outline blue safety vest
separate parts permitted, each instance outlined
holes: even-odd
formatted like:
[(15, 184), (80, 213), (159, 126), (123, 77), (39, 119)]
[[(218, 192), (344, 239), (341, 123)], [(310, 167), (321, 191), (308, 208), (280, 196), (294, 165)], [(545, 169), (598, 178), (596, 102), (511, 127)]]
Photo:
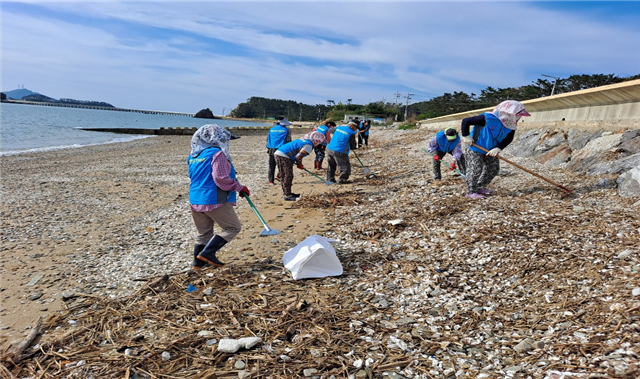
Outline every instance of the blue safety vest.
[(367, 128), (367, 125), (366, 127), (364, 122), (365, 121), (361, 122), (358, 129), (361, 131), (364, 131), (364, 133), (361, 133), (365, 136), (368, 136), (369, 134), (370, 124)]
[[(483, 127), (475, 125), (471, 131), (471, 135), (477, 145), (489, 150), (490, 150), (498, 146), (512, 130), (505, 127), (500, 120), (493, 113), (484, 113), (485, 119), (485, 126)], [(487, 153), (471, 145), (470, 149), (483, 155)]]
[(321, 125), (316, 128), (316, 131), (326, 136), (326, 134), (329, 129), (326, 125)]
[(276, 149), (280, 147), (284, 144), (289, 133), (289, 129), (284, 126), (280, 125), (276, 125), (269, 130), (267, 141), (267, 148)]
[(438, 145), (438, 146), (437, 150), (445, 153), (449, 153), (453, 151), (459, 142), (461, 137), (457, 136), (456, 135), (456, 139), (453, 141), (449, 141), (446, 137), (445, 131), (441, 131), (436, 134), (436, 141)]
[(369, 133), (371, 125), (370, 123), (368, 126), (365, 126), (364, 123), (362, 127), (365, 131), (364, 134), (365, 136), (369, 136)]
[(327, 149), (346, 154), (348, 155), (350, 152), (349, 138), (356, 133), (348, 126), (340, 126), (336, 128), (336, 129), (329, 144), (328, 143)]
[[(191, 204), (200, 205), (206, 205), (221, 204), (229, 202), (236, 202), (236, 191), (225, 191), (218, 187), (213, 179), (211, 166), (213, 158), (221, 150), (215, 146), (204, 150), (195, 158), (189, 155), (187, 160), (189, 176), (191, 181), (189, 192), (189, 200)], [(235, 179), (237, 174), (232, 164), (231, 167), (230, 178)]]
[(295, 158), (298, 153), (305, 145), (310, 145), (313, 149), (313, 142), (307, 139), (298, 139), (287, 143), (280, 147), (277, 151), (284, 154), (288, 157), (295, 162)]

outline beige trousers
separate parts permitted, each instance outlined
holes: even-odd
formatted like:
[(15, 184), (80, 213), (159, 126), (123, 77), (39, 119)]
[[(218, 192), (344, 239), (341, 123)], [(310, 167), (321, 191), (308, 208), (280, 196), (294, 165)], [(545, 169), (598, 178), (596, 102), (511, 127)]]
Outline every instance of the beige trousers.
[(212, 211), (202, 212), (196, 212), (192, 210), (192, 215), (197, 231), (195, 238), (195, 243), (199, 245), (206, 245), (214, 235), (214, 225), (217, 224), (222, 230), (217, 233), (215, 233), (229, 243), (241, 230), (241, 223), (232, 205), (228, 203)]

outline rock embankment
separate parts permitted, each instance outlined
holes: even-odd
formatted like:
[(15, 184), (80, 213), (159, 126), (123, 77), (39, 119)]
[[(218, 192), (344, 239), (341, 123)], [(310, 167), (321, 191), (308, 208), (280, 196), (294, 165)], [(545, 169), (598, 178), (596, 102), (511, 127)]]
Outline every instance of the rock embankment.
[(574, 172), (591, 176), (603, 176), (612, 177), (616, 179), (612, 184), (605, 179), (600, 184), (607, 186), (617, 186), (619, 195), (628, 198), (640, 197), (640, 130), (621, 130), (617, 132), (591, 131), (583, 131), (576, 129), (565, 131), (558, 129), (534, 129), (525, 131), (519, 135), (514, 147), (509, 149), (509, 153), (516, 156), (534, 158), (539, 162), (551, 167), (559, 167)]
[[(246, 203), (240, 202), (237, 209), (245, 230), (225, 248), (223, 269), (188, 272), (192, 227), (186, 207), (185, 157), (189, 139), (172, 135), (70, 153), (59, 152), (30, 157), (3, 157), (2, 255), (3, 325), (22, 307), (33, 306), (31, 316), (49, 307), (38, 345), (24, 350), (19, 363), (3, 362), (15, 376), (74, 378), (171, 377), (450, 378), (637, 377), (640, 372), (640, 241), (639, 198), (619, 196), (618, 178), (629, 170), (599, 174), (568, 170), (520, 155), (524, 149), (537, 159), (563, 143), (542, 151), (537, 147), (552, 141), (541, 131), (520, 131), (521, 139), (505, 150), (506, 157), (573, 190), (568, 196), (530, 174), (505, 164), (491, 186), (495, 194), (477, 202), (466, 199), (464, 182), (452, 174), (437, 182), (431, 181), (431, 159), (423, 152), (433, 132), (373, 129), (369, 147), (356, 152), (370, 174), (354, 159), (353, 184), (332, 186), (297, 170), (293, 188), (303, 194), (297, 203), (284, 202), (279, 188), (266, 185), (264, 137), (242, 137), (232, 148), (236, 168), (270, 227), (283, 232), (275, 236), (258, 237), (262, 227)], [(282, 254), (313, 233), (339, 240), (335, 247), (344, 269), (343, 276), (295, 281), (281, 265)], [(618, 147), (635, 139), (621, 135), (619, 144), (601, 151), (605, 156), (614, 149), (613, 163), (634, 156)], [(250, 336), (258, 344), (232, 352), (220, 348), (220, 341), (243, 341)], [(602, 135), (587, 140), (561, 167), (577, 162), (585, 148), (598, 144)], [(29, 330), (4, 329), (23, 339)], [(52, 312), (59, 302), (61, 311)]]

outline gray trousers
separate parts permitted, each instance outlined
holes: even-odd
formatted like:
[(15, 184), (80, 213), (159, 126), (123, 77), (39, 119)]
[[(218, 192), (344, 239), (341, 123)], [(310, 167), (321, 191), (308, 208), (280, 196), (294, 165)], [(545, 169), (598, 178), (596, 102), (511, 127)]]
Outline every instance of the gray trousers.
[(211, 211), (203, 212), (196, 212), (192, 210), (192, 215), (197, 231), (195, 242), (198, 245), (206, 245), (214, 235), (214, 225), (217, 224), (222, 230), (217, 233), (215, 233), (228, 242), (232, 240), (241, 230), (241, 223), (232, 205), (227, 203), (222, 206)]
[(351, 166), (349, 156), (346, 154), (327, 149), (326, 153), (328, 165), (327, 174), (327, 181), (335, 182), (335, 176), (337, 167), (340, 173), (339, 178), (342, 181), (348, 180), (350, 176), (351, 172)]
[(476, 193), (477, 189), (486, 188), (499, 172), (499, 159), (475, 152), (469, 149), (465, 149), (464, 153), (466, 166), (466, 182), (468, 189), (468, 194)]
[[(439, 160), (433, 159), (433, 169), (434, 179), (439, 180), (441, 179), (441, 161), (446, 154), (450, 154), (440, 151), (436, 150), (435, 155), (439, 156)], [(463, 154), (458, 161), (454, 159), (459, 170), (463, 174), (465, 174), (466, 167), (465, 162), (465, 157)]]

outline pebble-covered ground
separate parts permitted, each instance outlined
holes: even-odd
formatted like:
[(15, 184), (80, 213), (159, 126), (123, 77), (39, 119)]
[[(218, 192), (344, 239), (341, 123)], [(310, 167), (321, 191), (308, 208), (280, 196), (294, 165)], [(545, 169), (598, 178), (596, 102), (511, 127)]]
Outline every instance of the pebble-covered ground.
[[(240, 180), (252, 190), (252, 198), (271, 227), (284, 232), (272, 237), (257, 237), (263, 227), (243, 200), (237, 207), (245, 228), (224, 254), (228, 264), (218, 278), (236, 278), (214, 283), (215, 271), (184, 275), (190, 263), (192, 224), (187, 210), (185, 165), (188, 137), (159, 137), (123, 144), (2, 158), (2, 343), (24, 338), (37, 316), (68, 308), (64, 317), (46, 325), (73, 331), (88, 315), (82, 304), (95, 301), (94, 314), (105, 314), (105, 306), (122, 311), (117, 300), (135, 295), (147, 281), (168, 273), (215, 291), (213, 302), (223, 308), (233, 300), (262, 296), (266, 304), (287, 304), (288, 323), (254, 323), (255, 315), (234, 315), (226, 325), (207, 326), (215, 317), (201, 305), (212, 304), (211, 293), (184, 299), (181, 286), (171, 283), (157, 296), (191, 308), (188, 318), (176, 308), (172, 317), (193, 320), (187, 331), (177, 324), (160, 334), (161, 324), (148, 325), (134, 333), (147, 334), (147, 344), (162, 346), (168, 356), (139, 372), (178, 377), (202, 377), (202, 371), (229, 377), (256, 377), (535, 378), (634, 378), (640, 374), (640, 254), (639, 199), (623, 199), (597, 176), (580, 176), (508, 155), (510, 147), (504, 153), (512, 160), (574, 190), (567, 196), (548, 183), (506, 164), (489, 188), (495, 193), (483, 200), (466, 200), (463, 179), (447, 172), (442, 181), (431, 181), (431, 158), (423, 151), (433, 134), (418, 130), (374, 129), (370, 147), (356, 151), (370, 174), (352, 157), (354, 184), (328, 186), (313, 176), (297, 171), (293, 189), (304, 193), (299, 202), (284, 202), (278, 187), (266, 185), (264, 137), (245, 137), (232, 143), (232, 152)], [(279, 262), (283, 253), (313, 233), (339, 240), (334, 246), (346, 272), (342, 276), (293, 282)], [(122, 377), (96, 374), (113, 360), (88, 359), (68, 357), (65, 366), (46, 370), (34, 363), (37, 355), (10, 369), (16, 374), (49, 377)], [(208, 361), (205, 341), (248, 337), (247, 329), (262, 342), (243, 353), (220, 353)], [(210, 331), (201, 348), (191, 343), (191, 353), (166, 347), (168, 338)], [(93, 336), (96, 348), (122, 355), (103, 334)], [(329, 336), (321, 338), (307, 325), (315, 323)], [(76, 349), (73, 344), (57, 351), (61, 357)], [(291, 285), (304, 291), (291, 301)], [(168, 364), (182, 354), (181, 366)], [(306, 327), (290, 328), (299, 319)]]

